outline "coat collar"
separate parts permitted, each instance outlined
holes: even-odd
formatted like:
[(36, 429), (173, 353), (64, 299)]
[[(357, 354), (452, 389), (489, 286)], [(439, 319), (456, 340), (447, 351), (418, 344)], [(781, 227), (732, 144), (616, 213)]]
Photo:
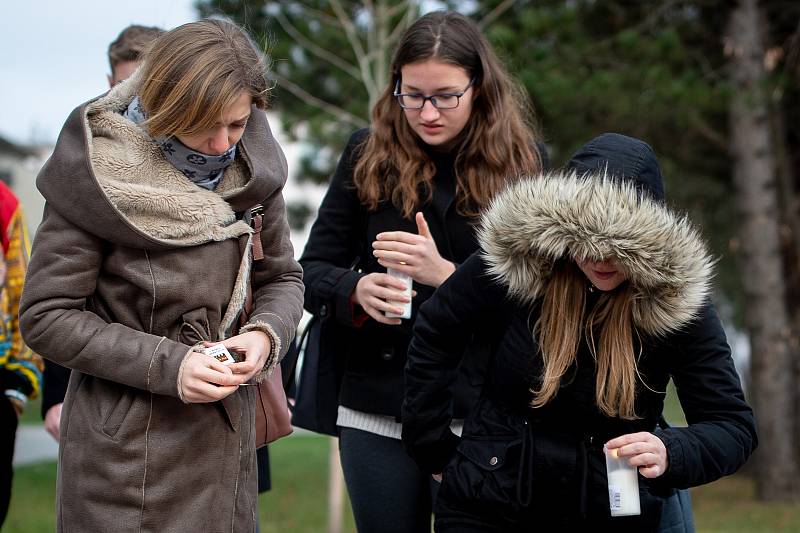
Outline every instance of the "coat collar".
[(499, 194), (482, 217), (479, 240), (491, 273), (507, 287), (510, 295), (523, 302), (532, 303), (541, 297), (556, 261), (565, 257), (577, 259), (615, 257), (626, 271), (635, 290), (634, 323), (642, 332), (652, 335), (662, 335), (680, 328), (695, 316), (709, 293), (713, 262), (701, 237), (685, 217), (678, 216), (662, 205), (640, 195), (632, 184), (612, 180), (604, 175), (581, 176), (554, 173), (518, 181)]
[(51, 208), (86, 231), (117, 244), (152, 249), (159, 249), (190, 245), (236, 237), (251, 231), (247, 225), (236, 220), (236, 214), (262, 202), (282, 187), (287, 177), (286, 159), (272, 135), (264, 111), (254, 109), (240, 144), (241, 154), (228, 169), (216, 191), (207, 191), (193, 184), (165, 159), (158, 148), (145, 132), (120, 114), (136, 94), (141, 82), (139, 72), (103, 95), (81, 106), (70, 115), (59, 137), (54, 153), (37, 178), (37, 185)]

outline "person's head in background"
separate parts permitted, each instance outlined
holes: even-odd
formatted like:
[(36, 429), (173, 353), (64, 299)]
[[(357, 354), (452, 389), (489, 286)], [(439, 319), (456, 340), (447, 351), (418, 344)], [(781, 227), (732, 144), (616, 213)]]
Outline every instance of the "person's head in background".
[(390, 68), (389, 82), (373, 108), (371, 134), (356, 168), (355, 179), (363, 202), (374, 208), (382, 198), (389, 198), (409, 217), (419, 202), (420, 190), (430, 193), (434, 170), (428, 152), (435, 151), (455, 153), (458, 185), (457, 204), (460, 213), (474, 216), (504, 184), (508, 178), (541, 171), (541, 160), (537, 152), (533, 110), (523, 89), (511, 78), (474, 22), (459, 13), (438, 11), (422, 16), (406, 31), (395, 52)]
[(150, 44), (158, 37), (164, 33), (162, 29), (155, 27), (149, 27), (138, 25), (132, 25), (125, 28), (109, 46), (108, 55), (111, 73), (108, 77), (109, 86), (112, 87), (128, 78), (138, 67), (143, 56)]
[(152, 138), (174, 137), (191, 149), (204, 154), (221, 155), (240, 140), (254, 104), (258, 109), (266, 109), (269, 89), (266, 58), (245, 31), (232, 22), (218, 19), (206, 19), (183, 25), (167, 32), (155, 41), (146, 55), (141, 70), (141, 82), (138, 95), (147, 117), (144, 125)]

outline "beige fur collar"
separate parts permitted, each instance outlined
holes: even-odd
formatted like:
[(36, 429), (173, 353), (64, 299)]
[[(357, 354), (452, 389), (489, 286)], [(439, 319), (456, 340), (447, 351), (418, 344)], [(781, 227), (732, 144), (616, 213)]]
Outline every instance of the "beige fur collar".
[(140, 75), (138, 71), (132, 78), (113, 88), (110, 92), (87, 105), (85, 117), (90, 160), (94, 175), (105, 196), (126, 221), (148, 237), (174, 245), (191, 245), (237, 237), (251, 231), (248, 225), (236, 219), (233, 211), (225, 199), (240, 190), (248, 181), (247, 165), (238, 157), (226, 171), (217, 191), (209, 191), (194, 184), (164, 158), (159, 148), (143, 130), (120, 114), (132, 100), (140, 84)]
[(604, 176), (579, 177), (574, 174), (553, 174), (519, 181), (498, 195), (482, 217), (479, 239), (491, 273), (505, 285), (512, 297), (530, 303), (540, 299), (555, 262), (562, 257), (583, 258), (618, 258), (637, 292), (634, 304), (634, 322), (643, 333), (661, 335), (680, 328), (694, 317), (708, 295), (713, 262), (702, 239), (686, 218), (679, 217), (662, 205), (640, 197), (632, 186), (613, 181)]

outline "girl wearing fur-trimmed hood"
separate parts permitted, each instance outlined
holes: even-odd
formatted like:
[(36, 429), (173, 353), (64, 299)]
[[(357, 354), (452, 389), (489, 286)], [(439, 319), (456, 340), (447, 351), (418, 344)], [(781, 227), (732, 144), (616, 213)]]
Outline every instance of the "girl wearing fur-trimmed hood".
[[(566, 172), (524, 180), (505, 189), (482, 216), (480, 235), (481, 251), (467, 260), (420, 310), (406, 364), (406, 395), (403, 406), (403, 441), (422, 469), (442, 477), (435, 513), (437, 530), (482, 531), (579, 530), (656, 531), (665, 501), (679, 489), (707, 483), (736, 471), (753, 451), (757, 442), (752, 411), (745, 401), (722, 327), (708, 299), (712, 262), (700, 236), (690, 223), (665, 207), (662, 181), (656, 157), (646, 142), (606, 133), (587, 144), (573, 156)], [(460, 439), (449, 430), (447, 383), (463, 349), (464, 331), (479, 331), (493, 348), (480, 401), (467, 419)], [(642, 514), (612, 519), (603, 447), (638, 467)], [(669, 378), (674, 380), (689, 427), (658, 428)]]
[[(245, 32), (228, 21), (204, 20), (180, 26), (157, 39), (137, 73), (108, 93), (77, 108), (67, 120), (52, 156), (36, 181), (47, 203), (34, 244), (20, 312), (22, 333), (31, 348), (72, 370), (61, 421), (57, 505), (57, 531), (206, 531), (253, 532), (256, 526), (255, 391), (241, 384), (266, 377), (284, 355), (303, 311), (302, 271), (293, 256), (282, 193), (287, 171), (284, 155), (272, 135), (264, 111), (268, 89), (264, 59)], [(245, 354), (243, 360), (227, 367), (202, 353), (203, 343), (220, 342)], [(241, 218), (257, 204), (263, 205), (263, 229), (257, 233)], [(249, 283), (253, 290), (253, 309), (248, 323), (236, 329)]]

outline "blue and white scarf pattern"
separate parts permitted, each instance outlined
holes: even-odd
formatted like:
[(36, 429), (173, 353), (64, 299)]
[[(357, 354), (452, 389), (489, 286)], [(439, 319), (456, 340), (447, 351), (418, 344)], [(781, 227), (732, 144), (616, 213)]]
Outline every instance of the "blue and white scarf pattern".
[[(189, 179), (197, 185), (210, 190), (214, 190), (220, 182), (225, 170), (234, 160), (236, 153), (236, 148), (235, 144), (222, 154), (218, 155), (210, 155), (195, 151), (181, 142), (175, 137), (161, 137), (153, 139), (160, 148), (166, 159)], [(122, 115), (138, 125), (142, 124), (147, 118), (138, 96), (136, 95)]]

